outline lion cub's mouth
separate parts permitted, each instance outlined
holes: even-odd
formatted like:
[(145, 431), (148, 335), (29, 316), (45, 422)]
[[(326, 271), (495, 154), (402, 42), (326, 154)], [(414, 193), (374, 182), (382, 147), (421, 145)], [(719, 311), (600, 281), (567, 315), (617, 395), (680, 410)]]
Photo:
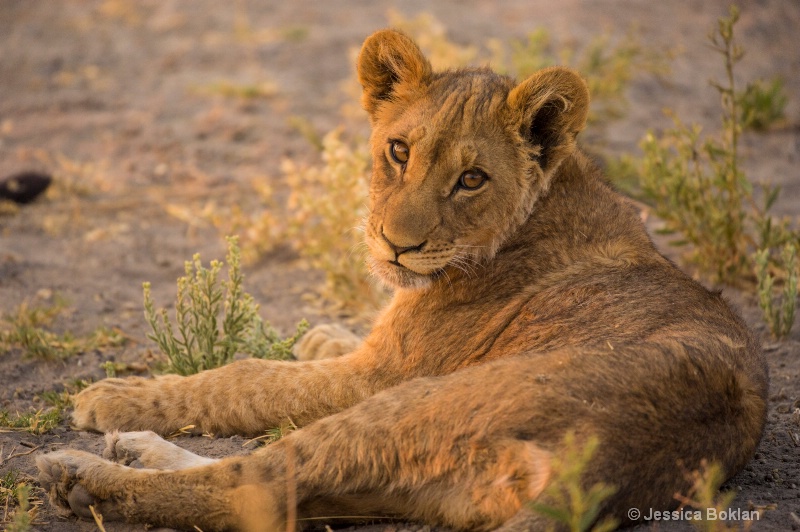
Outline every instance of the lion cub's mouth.
[(439, 271), (438, 269), (427, 273), (421, 273), (413, 270), (395, 259), (387, 260), (381, 260), (374, 257), (370, 256), (368, 260), (369, 271), (382, 282), (394, 288), (415, 289), (423, 288), (429, 286), (431, 282), (437, 275)]
[(366, 243), (369, 251), (367, 263), (371, 274), (387, 285), (396, 288), (422, 288), (430, 285), (431, 281), (439, 277), (448, 265), (453, 256), (452, 247), (446, 243), (426, 241), (415, 247), (402, 248), (395, 245), (380, 230), (367, 234)]

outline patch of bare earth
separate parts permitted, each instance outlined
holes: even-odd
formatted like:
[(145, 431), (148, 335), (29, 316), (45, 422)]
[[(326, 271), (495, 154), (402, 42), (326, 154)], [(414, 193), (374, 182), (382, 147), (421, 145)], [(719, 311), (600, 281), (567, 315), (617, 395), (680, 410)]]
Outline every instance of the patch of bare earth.
[[(228, 204), (254, 202), (249, 183), (260, 180), (283, 192), (280, 158), (310, 159), (314, 151), (289, 119), (301, 117), (323, 133), (341, 122), (340, 107), (350, 98), (340, 87), (352, 74), (350, 51), (369, 33), (387, 24), (387, 9), (398, 4), (380, 1), (305, 2), (241, 1), (227, 4), (205, 0), (70, 0), (55, 2), (4, 0), (0, 12), (0, 177), (31, 169), (53, 174), (57, 181), (48, 197), (0, 218), (0, 313), (9, 314), (23, 302), (48, 306), (57, 295), (69, 303), (53, 326), (82, 336), (102, 326), (118, 329), (130, 340), (122, 347), (95, 349), (60, 360), (33, 359), (17, 349), (0, 353), (0, 408), (13, 412), (45, 407), (38, 394), (63, 389), (76, 379), (96, 380), (105, 376), (100, 364), (109, 360), (129, 365), (130, 373), (143, 373), (158, 360), (143, 321), (141, 283), (148, 280), (159, 305), (174, 300), (175, 279), (183, 273), (183, 261), (199, 251), (205, 260), (224, 257), (224, 241), (207, 217)], [(546, 1), (515, 0), (498, 2), (409, 0), (401, 5), (407, 16), (427, 9), (443, 23), (456, 43), (480, 45), (490, 38), (521, 37), (540, 26), (548, 29), (556, 46), (584, 44), (601, 32), (621, 35), (635, 25), (645, 46), (677, 52), (669, 77), (638, 77), (629, 91), (630, 108), (625, 117), (606, 127), (606, 150), (632, 153), (646, 129), (669, 126), (661, 108), (670, 106), (682, 117), (716, 129), (718, 101), (706, 80), (723, 75), (721, 63), (704, 43), (716, 19), (727, 14), (728, 2)], [(800, 325), (788, 340), (776, 344), (769, 338), (752, 295), (724, 289), (764, 340), (772, 378), (768, 426), (756, 458), (726, 486), (738, 491), (735, 508), (767, 508), (753, 530), (800, 530), (800, 341)], [(750, 178), (783, 186), (777, 213), (797, 217), (800, 211), (800, 53), (796, 33), (800, 23), (800, 4), (779, 0), (743, 2), (739, 38), (748, 52), (739, 70), (742, 80), (782, 75), (789, 95), (789, 126), (744, 138), (744, 153)], [(303, 296), (321, 279), (320, 272), (301, 270), (291, 249), (280, 248), (247, 268), (246, 287), (262, 305), (264, 317), (287, 333), (302, 316), (317, 324), (326, 318)], [(71, 431), (65, 422), (41, 436), (23, 432), (0, 432), (0, 477), (11, 470), (34, 476), (34, 455), (67, 446), (100, 453), (102, 436)], [(178, 441), (193, 451), (212, 456), (246, 452), (243, 439), (183, 438)], [(36, 516), (36, 531), (95, 530), (94, 523), (59, 517), (46, 502)], [(225, 94), (221, 81), (258, 89), (252, 97)], [(642, 524), (648, 529), (684, 529), (687, 523)], [(142, 526), (112, 525), (107, 530), (143, 530)], [(400, 525), (375, 525), (371, 530), (402, 529)], [(660, 240), (662, 249), (677, 256)]]

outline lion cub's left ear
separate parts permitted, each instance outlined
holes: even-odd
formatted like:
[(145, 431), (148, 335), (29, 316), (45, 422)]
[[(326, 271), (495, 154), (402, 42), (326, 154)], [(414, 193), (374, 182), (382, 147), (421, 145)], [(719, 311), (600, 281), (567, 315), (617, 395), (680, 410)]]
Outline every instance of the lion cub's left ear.
[(376, 32), (366, 39), (360, 52), (357, 63), (358, 77), (363, 89), (362, 103), (364, 108), (372, 117), (382, 102), (396, 99), (405, 90), (413, 90), (424, 84), (431, 75), (432, 67), (419, 48), (412, 39), (399, 31), (388, 29)]
[(512, 120), (516, 123), (523, 138), (529, 143), (532, 157), (536, 159), (544, 172), (548, 174), (557, 168), (562, 161), (575, 150), (575, 136), (585, 125), (588, 113), (589, 95), (587, 85), (575, 71), (561, 67), (551, 67), (536, 72), (512, 90), (509, 94), (507, 102), (512, 114)]

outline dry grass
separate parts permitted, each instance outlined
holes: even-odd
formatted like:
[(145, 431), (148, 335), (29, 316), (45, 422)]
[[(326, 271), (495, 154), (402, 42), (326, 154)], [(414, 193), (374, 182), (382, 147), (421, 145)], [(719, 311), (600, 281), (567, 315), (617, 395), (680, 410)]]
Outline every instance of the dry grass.
[[(64, 419), (66, 410), (72, 406), (73, 397), (88, 385), (86, 381), (79, 380), (65, 386), (65, 390), (60, 392), (52, 391), (45, 391), (36, 397), (35, 401), (46, 403), (46, 407), (24, 412), (11, 412), (7, 410), (0, 410), (0, 432), (9, 431), (15, 432), (20, 431), (40, 435), (48, 432), (60, 424)], [(0, 463), (2, 463), (2, 456), (0, 456)]]
[(4, 497), (4, 513), (2, 523), (6, 525), (5, 532), (27, 532), (33, 529), (38, 510), (43, 501), (35, 496), (29, 483), (21, 480), (21, 475), (12, 469), (4, 477), (0, 477), (0, 496)]
[(63, 412), (58, 409), (41, 409), (35, 411), (22, 413), (18, 412), (12, 413), (6, 410), (0, 410), (0, 432), (7, 431), (22, 431), (37, 435), (45, 434), (60, 424), (63, 419)]
[(349, 143), (343, 140), (341, 131), (335, 130), (323, 137), (322, 164), (302, 167), (290, 160), (284, 161), (283, 168), (286, 181), (291, 191), (287, 205), (291, 213), (287, 236), (311, 267), (324, 271), (327, 279), (321, 293), (330, 301), (334, 302), (333, 311), (346, 314), (368, 315), (384, 303), (388, 294), (370, 278), (364, 259), (366, 253), (362, 225), (368, 213), (367, 204), (370, 159), (367, 141), (358, 139)]
[(77, 336), (69, 332), (57, 333), (52, 330), (55, 319), (68, 308), (66, 301), (55, 295), (52, 304), (32, 306), (28, 301), (22, 302), (13, 313), (2, 316), (0, 323), (0, 351), (20, 350), (26, 356), (48, 360), (60, 360), (88, 350), (122, 346), (128, 339), (119, 330), (99, 327), (87, 335)]

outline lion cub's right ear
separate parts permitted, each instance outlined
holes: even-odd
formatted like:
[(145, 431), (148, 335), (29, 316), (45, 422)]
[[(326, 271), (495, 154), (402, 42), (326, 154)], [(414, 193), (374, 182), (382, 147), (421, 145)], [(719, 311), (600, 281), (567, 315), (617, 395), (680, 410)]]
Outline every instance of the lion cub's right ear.
[(363, 88), (362, 105), (372, 118), (382, 102), (394, 100), (406, 89), (413, 89), (424, 83), (431, 75), (432, 67), (413, 40), (399, 31), (388, 29), (373, 33), (364, 43), (357, 60), (358, 78)]
[(575, 139), (578, 132), (584, 128), (588, 116), (589, 100), (589, 92), (586, 84), (577, 72), (563, 67), (549, 67), (536, 72), (512, 90), (508, 97), (508, 103), (512, 113), (512, 120), (519, 128), (520, 133), (530, 146), (532, 159), (537, 160), (545, 175), (552, 173), (565, 158), (575, 150), (576, 144)]

